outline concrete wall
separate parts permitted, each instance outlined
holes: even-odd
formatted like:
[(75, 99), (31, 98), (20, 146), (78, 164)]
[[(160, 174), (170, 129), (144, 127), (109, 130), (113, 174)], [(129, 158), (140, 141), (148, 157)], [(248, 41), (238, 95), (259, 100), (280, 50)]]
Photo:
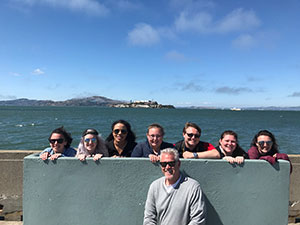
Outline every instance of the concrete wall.
[[(127, 225), (142, 224), (145, 200), (150, 183), (154, 180), (162, 176), (159, 166), (150, 163), (148, 159), (118, 159), (106, 158), (97, 163), (91, 160), (83, 163), (74, 158), (60, 158), (55, 162), (49, 161), (45, 162), (33, 156), (27, 156), (24, 160), (23, 216), (25, 225), (52, 225), (56, 224), (73, 225), (92, 224)], [(273, 167), (268, 162), (255, 160), (247, 161), (241, 166), (232, 165), (222, 160), (200, 160), (182, 160), (181, 168), (183, 172), (199, 181), (206, 197), (206, 202), (208, 210), (208, 225), (240, 225), (244, 224), (251, 225), (282, 225), (288, 223), (289, 177), (289, 163), (282, 160)]]
[(290, 222), (294, 222), (295, 220), (295, 218), (300, 218), (300, 155), (289, 155), (291, 161), (293, 166), (293, 172), (291, 175), (290, 180), (291, 178), (290, 185), (290, 201), (289, 214), (290, 218), (289, 220)]
[(23, 179), (23, 158), (28, 155), (37, 152), (35, 151), (26, 151), (4, 150), (0, 150), (0, 175), (1, 179), (0, 186), (0, 218), (5, 217), (6, 220), (21, 220), (22, 208), (22, 197), (23, 187), (22, 183)]

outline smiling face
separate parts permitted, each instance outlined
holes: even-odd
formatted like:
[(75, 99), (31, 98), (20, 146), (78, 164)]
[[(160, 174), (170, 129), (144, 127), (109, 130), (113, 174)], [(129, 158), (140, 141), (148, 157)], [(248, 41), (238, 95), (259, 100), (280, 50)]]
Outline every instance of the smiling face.
[(97, 140), (96, 135), (92, 134), (87, 134), (86, 136), (85, 134), (83, 141), (84, 139), (84, 147), (88, 150), (89, 154), (93, 154), (97, 145)]
[(223, 138), (219, 140), (220, 145), (224, 151), (226, 156), (228, 156), (232, 155), (233, 151), (235, 150), (237, 145), (237, 141), (235, 137), (233, 135), (227, 134), (226, 136), (225, 134)]
[(163, 140), (163, 135), (160, 128), (154, 127), (152, 128), (150, 128), (147, 134), (147, 139), (152, 149), (159, 150)]
[(114, 141), (119, 142), (124, 142), (126, 140), (127, 134), (128, 133), (127, 129), (125, 125), (121, 123), (118, 123), (114, 125), (112, 133), (113, 133), (113, 135)]
[(187, 127), (189, 128), (186, 128), (184, 133), (183, 134), (185, 145), (187, 147), (191, 150), (193, 150), (199, 142), (200, 140), (200, 134), (196, 128), (192, 127)]
[(161, 166), (162, 173), (163, 173), (165, 177), (165, 181), (166, 185), (170, 185), (173, 184), (179, 179), (180, 175), (180, 169), (179, 171), (180, 165), (180, 161), (175, 161), (175, 157), (174, 154), (170, 153), (162, 153), (160, 161), (160, 163), (168, 162), (176, 162), (174, 166), (168, 165), (167, 163), (165, 167)]
[(67, 143), (63, 135), (58, 133), (53, 133), (50, 138), (49, 140), (50, 144), (50, 146), (56, 154), (57, 153), (63, 153), (64, 151), (65, 146)]
[(266, 155), (272, 148), (273, 143), (271, 137), (265, 135), (261, 135), (257, 137), (257, 140), (256, 145), (261, 155)]

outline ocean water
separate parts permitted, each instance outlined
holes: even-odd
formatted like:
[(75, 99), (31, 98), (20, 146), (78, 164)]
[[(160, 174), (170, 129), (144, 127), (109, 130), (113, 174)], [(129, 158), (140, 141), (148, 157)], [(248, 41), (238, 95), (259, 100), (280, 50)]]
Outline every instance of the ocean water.
[(137, 137), (137, 142), (146, 140), (146, 136), (147, 126), (153, 123), (160, 123), (165, 129), (165, 135), (164, 140), (173, 143), (182, 139), (182, 129), (186, 121), (196, 122), (201, 128), (202, 132), (201, 140), (217, 145), (220, 135), (224, 130), (231, 129), (238, 133), (240, 146), (247, 151), (254, 135), (261, 129), (266, 129), (272, 132), (277, 139), (281, 153), (300, 154), (300, 112), (296, 111), (256, 111), (252, 110), (246, 111), (216, 110), (190, 109), (148, 109), (84, 107), (11, 107), (0, 106), (0, 149), (17, 150), (41, 150), (49, 146), (47, 139), (52, 130), (62, 125), (72, 134), (73, 140), (72, 146), (77, 147), (82, 133), (87, 128), (96, 128), (100, 133), (104, 139), (109, 135), (112, 122), (119, 119), (124, 119), (130, 122), (131, 126)]

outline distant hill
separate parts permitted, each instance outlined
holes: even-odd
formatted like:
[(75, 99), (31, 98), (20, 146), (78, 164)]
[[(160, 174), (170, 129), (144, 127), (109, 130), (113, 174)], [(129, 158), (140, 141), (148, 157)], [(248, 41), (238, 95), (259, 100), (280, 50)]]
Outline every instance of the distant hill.
[(107, 107), (111, 107), (112, 105), (125, 103), (125, 101), (113, 100), (105, 97), (99, 96), (91, 96), (93, 97), (79, 98), (75, 98), (64, 101), (41, 100), (34, 100), (23, 98), (14, 100), (0, 101), (0, 106), (96, 106)]
[(174, 106), (170, 105), (165, 105), (159, 104), (155, 101), (143, 101), (129, 102), (117, 100), (110, 99), (102, 96), (91, 96), (93, 97), (79, 98), (75, 98), (63, 101), (41, 100), (33, 100), (25, 98), (18, 99), (14, 100), (0, 101), (0, 106), (94, 106), (105, 107), (138, 108), (175, 108)]

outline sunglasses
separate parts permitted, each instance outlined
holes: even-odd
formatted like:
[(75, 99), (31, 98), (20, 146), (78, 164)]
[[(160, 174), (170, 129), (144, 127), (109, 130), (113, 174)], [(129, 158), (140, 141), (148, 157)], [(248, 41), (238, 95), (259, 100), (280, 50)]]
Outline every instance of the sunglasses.
[(194, 136), (196, 138), (200, 138), (200, 134), (186, 133), (189, 138), (192, 138)]
[(62, 144), (64, 141), (64, 139), (62, 138), (58, 139), (49, 139), (49, 141), (52, 145), (53, 144), (56, 142), (60, 144)]
[(121, 129), (117, 129), (113, 130), (114, 134), (119, 134), (121, 131), (121, 134), (126, 134), (127, 132), (127, 130)]
[(174, 167), (176, 163), (176, 161), (171, 161), (169, 162), (160, 162), (161, 167), (166, 167), (168, 164), (170, 167)]
[(91, 140), (92, 143), (96, 143), (97, 139), (95, 138), (87, 138), (83, 140), (87, 143), (89, 143)]
[(262, 148), (264, 145), (265, 144), (269, 145), (268, 146), (272, 145), (273, 142), (271, 141), (259, 141), (258, 143)]

